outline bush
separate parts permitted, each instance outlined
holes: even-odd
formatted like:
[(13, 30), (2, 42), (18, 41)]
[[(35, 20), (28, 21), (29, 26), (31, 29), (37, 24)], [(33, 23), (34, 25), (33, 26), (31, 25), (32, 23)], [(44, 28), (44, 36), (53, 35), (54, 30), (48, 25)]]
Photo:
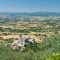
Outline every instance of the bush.
[(60, 60), (60, 53), (59, 52), (55, 54), (56, 53), (54, 53), (47, 58), (46, 60)]

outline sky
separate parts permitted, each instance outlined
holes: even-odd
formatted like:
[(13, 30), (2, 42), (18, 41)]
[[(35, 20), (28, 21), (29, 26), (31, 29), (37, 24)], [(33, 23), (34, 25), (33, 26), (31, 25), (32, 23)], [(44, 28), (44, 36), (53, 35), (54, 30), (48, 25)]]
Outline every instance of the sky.
[(0, 12), (60, 12), (60, 0), (0, 0)]

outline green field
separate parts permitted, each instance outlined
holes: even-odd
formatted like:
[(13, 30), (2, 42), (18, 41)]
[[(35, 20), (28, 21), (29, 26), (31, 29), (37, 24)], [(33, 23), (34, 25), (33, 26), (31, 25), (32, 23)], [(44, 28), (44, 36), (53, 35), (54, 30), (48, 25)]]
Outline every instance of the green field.
[[(0, 18), (0, 56), (0, 60), (60, 60), (60, 16), (50, 16), (46, 17), (42, 16), (44, 17), (40, 16), (10, 16), (6, 18)], [(15, 49), (14, 51), (12, 48), (5, 46), (9, 43), (11, 43), (15, 40), (17, 40), (17, 38), (7, 38), (5, 39), (2, 37), (1, 36), (16, 35), (20, 34), (18, 33), (22, 33), (24, 35), (30, 35), (28, 34), (32, 33), (31, 36), (33, 35), (40, 38), (42, 42), (38, 43), (35, 43), (33, 47), (32, 48), (29, 44), (23, 52), (22, 52)], [(31, 32), (36, 32), (34, 34)]]

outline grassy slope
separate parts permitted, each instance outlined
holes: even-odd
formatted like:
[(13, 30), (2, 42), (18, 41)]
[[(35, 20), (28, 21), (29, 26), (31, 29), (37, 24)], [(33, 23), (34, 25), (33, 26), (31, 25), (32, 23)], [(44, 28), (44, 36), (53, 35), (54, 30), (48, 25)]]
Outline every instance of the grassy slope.
[(30, 47), (29, 44), (24, 52), (16, 51), (18, 50), (13, 50), (10, 48), (6, 47), (4, 43), (2, 44), (0, 44), (0, 60), (46, 60), (46, 57), (47, 59), (50, 55), (51, 54), (55, 53), (60, 52), (60, 47), (59, 49), (60, 45), (60, 35), (55, 36), (45, 37), (42, 43), (38, 44), (34, 44), (36, 45), (34, 47)]

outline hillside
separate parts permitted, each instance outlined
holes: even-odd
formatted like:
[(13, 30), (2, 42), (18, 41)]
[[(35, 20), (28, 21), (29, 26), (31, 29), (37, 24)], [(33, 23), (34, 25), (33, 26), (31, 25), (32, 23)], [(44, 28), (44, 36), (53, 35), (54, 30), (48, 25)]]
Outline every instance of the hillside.
[[(27, 13), (2, 13), (4, 12), (0, 13), (0, 59), (3, 60), (52, 60), (57, 59), (59, 60), (60, 58), (60, 13), (45, 12), (41, 12)], [(35, 42), (33, 46), (29, 43), (26, 47), (25, 50), (21, 51), (22, 50), (17, 50), (17, 47), (15, 50), (11, 48), (9, 44), (12, 44), (13, 42), (18, 40), (19, 38), (19, 34), (22, 34), (24, 38), (34, 38), (35, 40)]]

